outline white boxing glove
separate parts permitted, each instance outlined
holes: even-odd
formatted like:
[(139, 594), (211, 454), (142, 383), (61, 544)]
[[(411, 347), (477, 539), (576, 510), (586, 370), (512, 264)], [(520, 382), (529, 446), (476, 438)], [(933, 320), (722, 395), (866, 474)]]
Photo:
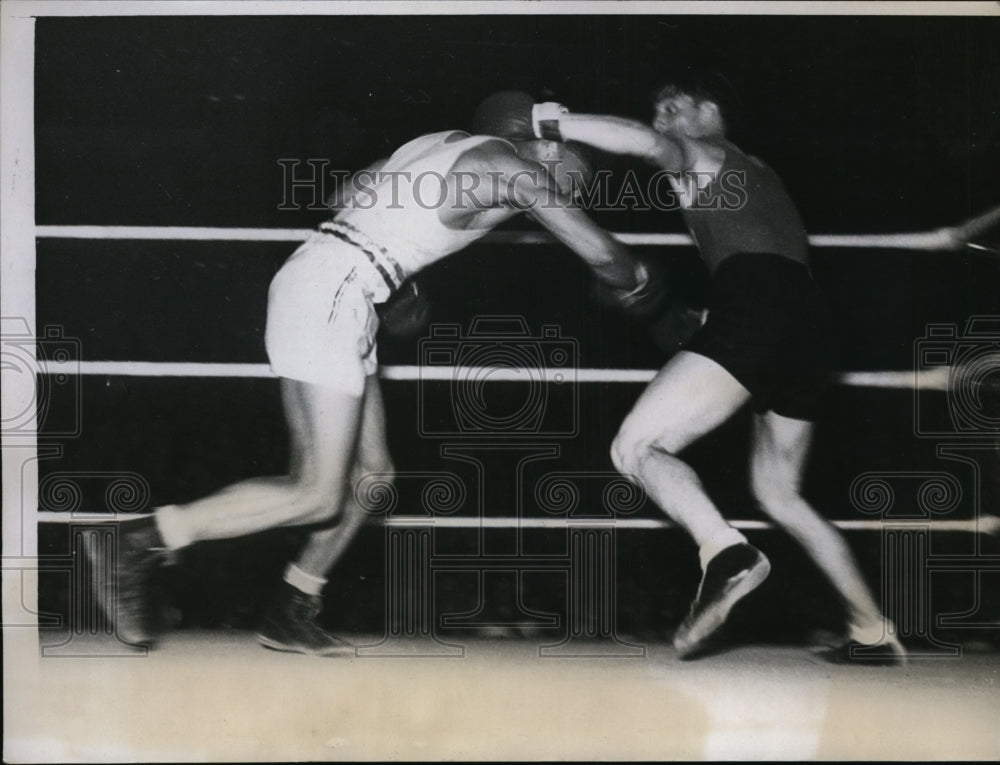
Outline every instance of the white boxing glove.
[(559, 126), (559, 121), (562, 115), (570, 111), (564, 106), (556, 102), (535, 103), (532, 109), (532, 125), (535, 137), (543, 140), (558, 141), (563, 141)]

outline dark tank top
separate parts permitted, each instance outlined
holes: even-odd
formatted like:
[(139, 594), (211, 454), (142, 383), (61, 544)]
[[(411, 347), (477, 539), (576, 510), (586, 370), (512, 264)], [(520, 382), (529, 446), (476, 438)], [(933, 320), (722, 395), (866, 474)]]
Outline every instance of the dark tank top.
[(698, 196), (697, 204), (682, 209), (682, 214), (703, 259), (712, 275), (728, 256), (738, 253), (774, 253), (809, 266), (808, 241), (805, 229), (799, 214), (780, 179), (766, 164), (745, 154), (730, 144), (725, 144), (726, 155), (719, 173)]

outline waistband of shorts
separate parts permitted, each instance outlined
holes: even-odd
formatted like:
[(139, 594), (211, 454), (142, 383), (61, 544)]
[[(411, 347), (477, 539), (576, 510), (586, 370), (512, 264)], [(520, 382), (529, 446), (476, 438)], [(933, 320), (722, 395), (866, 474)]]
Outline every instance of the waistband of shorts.
[(368, 236), (352, 225), (341, 222), (328, 221), (321, 224), (318, 228), (319, 232), (333, 236), (353, 246), (364, 254), (377, 271), (391, 292), (397, 290), (405, 280), (406, 275), (399, 263), (388, 253), (386, 249), (370, 239)]

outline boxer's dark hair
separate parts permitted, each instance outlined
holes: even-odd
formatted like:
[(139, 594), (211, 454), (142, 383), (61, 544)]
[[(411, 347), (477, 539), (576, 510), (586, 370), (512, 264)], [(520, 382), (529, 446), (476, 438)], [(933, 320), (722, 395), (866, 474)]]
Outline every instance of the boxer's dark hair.
[(683, 94), (692, 97), (696, 102), (709, 101), (717, 105), (725, 126), (728, 131), (741, 122), (741, 102), (730, 80), (720, 72), (693, 70), (683, 70), (673, 74), (651, 93), (650, 100), (654, 105), (664, 99)]

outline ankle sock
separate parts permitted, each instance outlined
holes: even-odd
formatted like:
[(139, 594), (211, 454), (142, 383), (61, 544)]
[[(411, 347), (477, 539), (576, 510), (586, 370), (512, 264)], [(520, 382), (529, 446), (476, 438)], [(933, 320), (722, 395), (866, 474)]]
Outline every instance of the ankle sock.
[(284, 581), (294, 587), (306, 594), (311, 595), (318, 596), (322, 594), (323, 589), (327, 582), (326, 578), (314, 576), (302, 570), (296, 564), (292, 563), (287, 566), (284, 575)]
[(881, 643), (885, 641), (891, 641), (894, 627), (888, 620), (880, 619), (862, 625), (851, 623), (848, 628), (848, 637), (852, 640), (863, 645), (873, 645)]

